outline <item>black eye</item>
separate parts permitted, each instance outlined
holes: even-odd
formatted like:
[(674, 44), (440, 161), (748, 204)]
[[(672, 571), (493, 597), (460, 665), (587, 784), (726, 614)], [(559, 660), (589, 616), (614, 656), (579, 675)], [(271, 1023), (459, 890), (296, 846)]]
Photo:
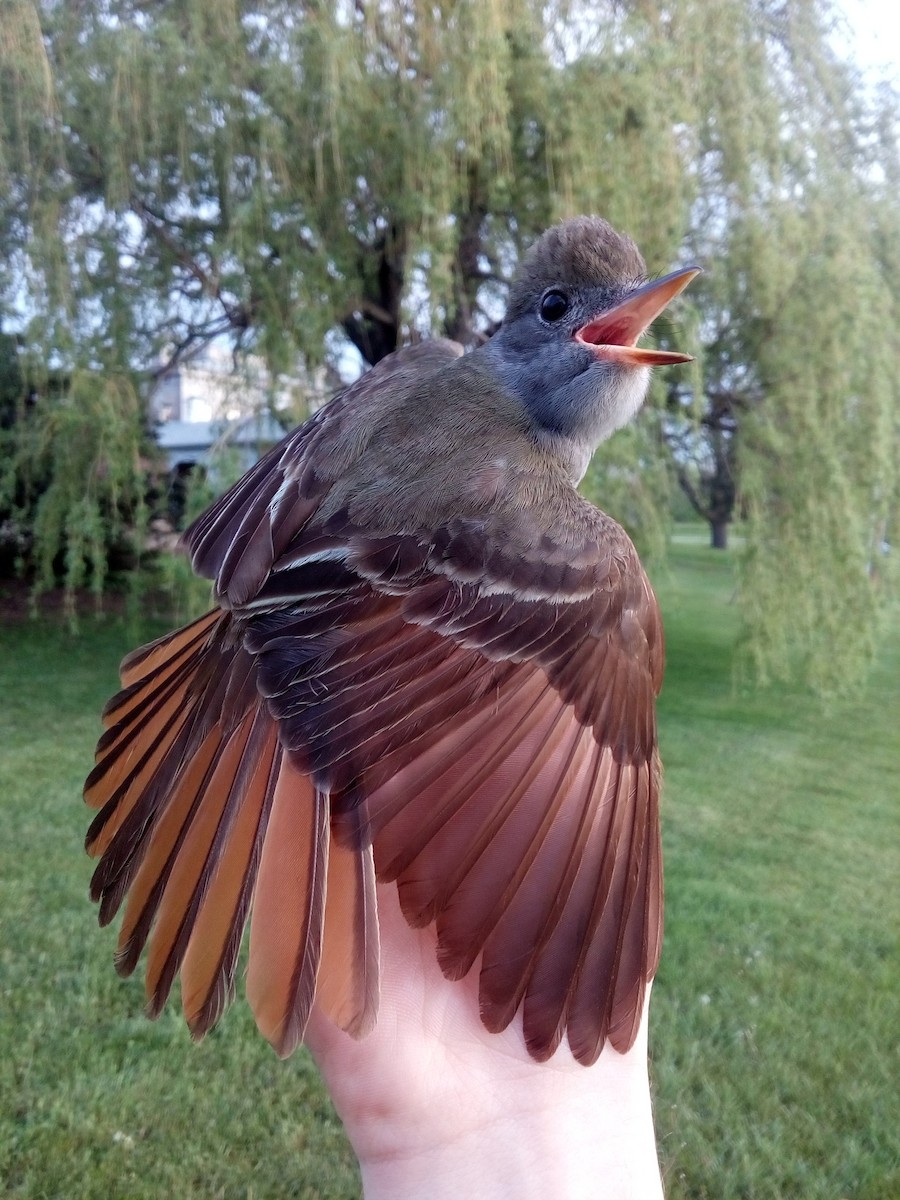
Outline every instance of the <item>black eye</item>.
[(568, 310), (569, 302), (566, 296), (559, 291), (550, 290), (542, 298), (540, 306), (540, 315), (543, 320), (549, 322), (555, 322), (561, 319)]

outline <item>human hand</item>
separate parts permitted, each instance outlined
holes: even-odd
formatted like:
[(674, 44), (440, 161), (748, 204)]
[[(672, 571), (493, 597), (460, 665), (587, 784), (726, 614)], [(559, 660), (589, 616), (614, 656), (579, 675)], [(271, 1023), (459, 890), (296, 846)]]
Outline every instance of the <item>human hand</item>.
[(441, 1200), (445, 1198), (573, 1200), (657, 1200), (662, 1194), (654, 1139), (647, 1072), (646, 1010), (635, 1046), (624, 1056), (607, 1046), (594, 1066), (586, 1068), (572, 1058), (565, 1043), (547, 1063), (536, 1063), (526, 1053), (519, 1018), (503, 1034), (489, 1034), (478, 1017), (477, 970), (461, 982), (446, 981), (436, 962), (433, 929), (411, 930), (400, 912), (395, 885), (378, 886), (382, 948), (381, 1002), (376, 1027), (367, 1037), (355, 1041), (314, 1008), (306, 1037), (360, 1163), (365, 1200)]

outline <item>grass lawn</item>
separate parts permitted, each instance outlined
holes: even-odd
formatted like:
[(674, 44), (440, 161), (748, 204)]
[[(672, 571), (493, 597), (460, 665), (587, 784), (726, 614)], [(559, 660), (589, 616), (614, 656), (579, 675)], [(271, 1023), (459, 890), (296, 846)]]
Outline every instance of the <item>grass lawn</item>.
[[(735, 630), (729, 559), (687, 540), (674, 547), (671, 570), (657, 582), (666, 615), (670, 664), (660, 713), (667, 783), (663, 818), (667, 874), (667, 933), (652, 1013), (652, 1065), (658, 1130), (669, 1200), (802, 1197), (806, 1200), (890, 1200), (900, 1195), (900, 1109), (897, 1098), (900, 973), (896, 943), (900, 909), (900, 630), (895, 628), (864, 698), (828, 712), (803, 694), (735, 695), (729, 670)], [(144, 1019), (142, 983), (118, 979), (111, 966), (114, 930), (98, 931), (86, 893), (91, 866), (80, 848), (89, 816), (78, 798), (99, 728), (97, 713), (115, 684), (115, 664), (136, 637), (119, 622), (85, 623), (80, 639), (44, 623), (19, 623), (0, 632), (0, 1194), (69, 1199), (353, 1197), (359, 1193), (352, 1157), (305, 1051), (280, 1064), (256, 1032), (241, 1000), (199, 1048), (191, 1043), (174, 1003), (156, 1024)]]

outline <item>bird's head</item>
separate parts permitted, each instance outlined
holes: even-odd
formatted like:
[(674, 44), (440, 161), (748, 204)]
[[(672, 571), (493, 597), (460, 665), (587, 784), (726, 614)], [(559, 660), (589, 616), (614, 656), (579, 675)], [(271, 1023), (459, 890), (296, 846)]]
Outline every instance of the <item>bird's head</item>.
[(566, 442), (577, 473), (582, 473), (597, 445), (636, 414), (646, 395), (652, 366), (691, 361), (691, 355), (636, 346), (639, 338), (665, 307), (699, 272), (693, 266), (647, 283), (645, 264), (635, 244), (598, 217), (578, 217), (551, 228), (535, 243), (525, 257), (511, 289), (506, 315), (500, 329), (484, 348), (503, 387), (523, 404), (538, 436), (546, 444)]

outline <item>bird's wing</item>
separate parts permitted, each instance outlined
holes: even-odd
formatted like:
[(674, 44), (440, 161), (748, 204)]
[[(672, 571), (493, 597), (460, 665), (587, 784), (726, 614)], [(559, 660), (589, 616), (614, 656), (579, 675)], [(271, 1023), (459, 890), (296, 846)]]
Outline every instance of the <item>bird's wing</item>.
[(461, 978), (481, 955), (480, 997), (484, 1021), (493, 1031), (505, 1028), (521, 1005), (528, 1050), (539, 1059), (553, 1053), (564, 1031), (577, 1058), (591, 1063), (607, 1038), (624, 1050), (636, 1036), (647, 981), (657, 966), (661, 926), (661, 871), (654, 703), (662, 668), (662, 638), (656, 601), (627, 538), (610, 523), (600, 530), (603, 545), (565, 549), (521, 514), (517, 527), (458, 519), (427, 535), (372, 535), (334, 519), (296, 539), (241, 615), (245, 646), (257, 663), (257, 681), (295, 766), (331, 797), (332, 829), (345, 847), (373, 844), (377, 876), (398, 882), (402, 908), (413, 925), (436, 923), (439, 961), (448, 977)]
[[(150, 1015), (159, 1013), (179, 972), (185, 1015), (195, 1036), (202, 1036), (218, 1019), (231, 996), (241, 937), (253, 902), (248, 991), (259, 1026), (282, 1054), (290, 1053), (301, 1036), (314, 997), (337, 1023), (354, 1034), (363, 1034), (375, 1020), (378, 992), (378, 939), (372, 846), (341, 847), (329, 837), (329, 800), (290, 762), (277, 737), (277, 726), (258, 693), (255, 660), (243, 650), (228, 612), (216, 611), (132, 654), (122, 663), (122, 691), (107, 704), (95, 766), (84, 787), (87, 803), (99, 811), (86, 836), (87, 850), (100, 859), (90, 887), (105, 925), (126, 902), (116, 955), (119, 972), (130, 975), (149, 943), (146, 983)], [(460, 355), (460, 346), (436, 341), (392, 355), (276, 447), (195, 524), (188, 537), (198, 569), (227, 578), (233, 599), (252, 594), (265, 578), (287, 532), (302, 528), (348, 457), (358, 456), (379, 421), (369, 410), (379, 382), (398, 399), (421, 378)]]
[[(396, 883), (409, 921), (436, 924), (439, 960), (447, 976), (460, 977), (479, 959), (484, 1023), (499, 1031), (522, 1009), (528, 1050), (539, 1059), (551, 1054), (565, 1032), (578, 1059), (593, 1062), (606, 1040), (625, 1050), (636, 1036), (646, 984), (658, 961), (662, 906), (654, 700), (663, 667), (658, 607), (629, 541), (616, 525), (579, 500), (576, 525), (547, 530), (547, 512), (524, 503), (493, 517), (456, 517), (431, 529), (381, 533), (322, 503), (384, 415), (365, 381), (265, 458), (185, 535), (196, 568), (213, 579), (227, 613), (213, 614), (125, 661), (122, 693), (112, 701), (87, 798), (101, 809), (88, 838), (91, 850), (102, 855), (93, 884), (105, 921), (129, 893), (120, 943), (122, 969), (131, 970), (149, 933), (148, 992), (157, 1011), (180, 967), (187, 1014), (197, 1034), (213, 1024), (229, 994), (240, 937), (253, 896), (248, 992), (260, 1027), (283, 1054), (302, 1036), (314, 991), (343, 1026), (361, 1033), (373, 1020), (377, 954), (371, 870)], [(455, 357), (455, 350), (422, 346), (377, 369), (402, 392), (412, 378)]]
[[(115, 966), (130, 975), (147, 945), (146, 985), (151, 1016), (159, 1013), (179, 972), (182, 1006), (194, 1036), (200, 1037), (215, 1024), (232, 995), (241, 936), (253, 905), (247, 990), (260, 1028), (282, 1054), (289, 1054), (302, 1035), (313, 999), (344, 1029), (358, 1035), (371, 1028), (378, 1008), (378, 929), (372, 846), (343, 847), (329, 837), (329, 798), (292, 765), (277, 737), (277, 726), (257, 691), (256, 662), (243, 649), (229, 613), (220, 609), (128, 656), (121, 668), (122, 691), (108, 702), (95, 765), (85, 786), (85, 801), (98, 811), (85, 842), (89, 852), (100, 859), (90, 887), (106, 925), (125, 902)], [(286, 535), (302, 527), (346, 462), (360, 455), (386, 407), (379, 383), (400, 404), (404, 391), (463, 352), (452, 342), (433, 342), (392, 355), (269, 453), (194, 525), (190, 537), (198, 569), (212, 562), (212, 574), (227, 575), (234, 599), (258, 589)]]
[(529, 1051), (540, 1059), (552, 1053), (565, 1031), (578, 1058), (593, 1062), (607, 1037), (621, 1050), (635, 1038), (646, 988), (659, 960), (662, 902), (655, 702), (662, 675), (662, 635), (658, 607), (633, 548), (619, 527), (585, 503), (577, 509), (578, 530), (548, 531), (544, 512), (519, 506), (494, 517), (453, 518), (440, 527), (396, 534), (357, 525), (346, 509), (319, 516), (319, 505), (343, 466), (333, 457), (351, 442), (339, 408), (299, 435), (280, 456), (213, 509), (186, 537), (197, 568), (215, 578), (218, 594), (233, 608), (257, 667), (257, 681), (294, 766), (330, 798), (332, 827), (344, 847), (373, 844), (377, 876), (398, 882), (403, 911), (414, 925), (436, 923), (439, 959), (446, 974), (460, 978), (481, 955), (480, 989), (483, 1018), (491, 1029), (504, 1028), (521, 1005)]
[(363, 454), (367, 443), (411, 392), (427, 386), (428, 376), (462, 356), (462, 346), (446, 339), (433, 339), (389, 355), (264, 455), (238, 482), (197, 519), (183, 537), (196, 573), (216, 581), (218, 595), (226, 607), (238, 607), (253, 596), (297, 533), (307, 525), (335, 480)]

